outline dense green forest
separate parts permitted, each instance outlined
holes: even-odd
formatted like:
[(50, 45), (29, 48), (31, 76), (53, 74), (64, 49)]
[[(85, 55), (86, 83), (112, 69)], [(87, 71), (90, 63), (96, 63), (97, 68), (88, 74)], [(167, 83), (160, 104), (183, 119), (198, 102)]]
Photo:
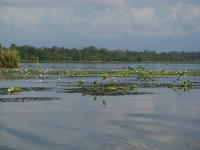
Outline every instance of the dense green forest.
[[(124, 50), (109, 50), (105, 48), (101, 48), (99, 49), (93, 46), (85, 47), (81, 49), (75, 49), (77, 48), (69, 49), (67, 48), (54, 46), (50, 48), (45, 47), (41, 48), (37, 48), (29, 45), (18, 46), (14, 44), (11, 44), (9, 48), (10, 50), (14, 49), (18, 51), (22, 61), (36, 62), (37, 58), (42, 62), (49, 61), (61, 62), (62, 60), (63, 62), (80, 61), (84, 62), (85, 61), (108, 61), (106, 62), (115, 61), (130, 61), (134, 62), (147, 61), (168, 61), (189, 62), (200, 62), (200, 52), (179, 52), (175, 51), (165, 52), (161, 52), (159, 53), (155, 51), (143, 50), (145, 51)], [(0, 47), (2, 47), (1, 44)]]

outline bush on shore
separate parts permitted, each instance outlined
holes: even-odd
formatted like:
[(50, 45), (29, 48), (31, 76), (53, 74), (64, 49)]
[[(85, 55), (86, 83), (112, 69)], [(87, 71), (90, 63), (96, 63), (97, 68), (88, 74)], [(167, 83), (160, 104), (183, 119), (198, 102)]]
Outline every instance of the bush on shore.
[(8, 47), (8, 49), (2, 48), (0, 46), (0, 68), (17, 68), (19, 63), (20, 58), (17, 50), (13, 49), (9, 49)]

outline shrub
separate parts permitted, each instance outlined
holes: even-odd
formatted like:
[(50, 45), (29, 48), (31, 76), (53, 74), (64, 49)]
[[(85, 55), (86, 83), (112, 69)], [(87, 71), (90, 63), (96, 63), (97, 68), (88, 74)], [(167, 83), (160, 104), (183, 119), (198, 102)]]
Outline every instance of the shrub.
[(0, 68), (14, 68), (18, 67), (18, 65), (20, 58), (17, 50), (11, 49), (5, 49), (4, 47), (4, 49), (0, 47)]

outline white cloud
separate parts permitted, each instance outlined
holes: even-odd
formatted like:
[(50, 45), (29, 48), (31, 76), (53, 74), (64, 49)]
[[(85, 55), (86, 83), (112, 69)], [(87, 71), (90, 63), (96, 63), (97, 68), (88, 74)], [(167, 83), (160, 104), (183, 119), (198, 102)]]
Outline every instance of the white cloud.
[(74, 4), (77, 4), (84, 5), (82, 4), (87, 5), (93, 5), (108, 6), (120, 6), (124, 4), (124, 0), (72, 0), (70, 1)]
[(155, 9), (151, 7), (147, 7), (143, 8), (131, 8), (129, 9), (131, 14), (133, 18), (133, 22), (134, 22), (139, 25), (145, 26), (149, 26), (156, 25), (158, 22), (157, 18), (158, 19), (155, 12)]
[(188, 32), (200, 32), (200, 6), (188, 4), (182, 3), (178, 3), (175, 7), (171, 8), (172, 15), (174, 19), (174, 21), (179, 21), (181, 25), (185, 27), (185, 29), (186, 27)]
[(44, 14), (45, 14), (47, 10), (44, 8), (33, 8), (29, 9), (25, 8), (7, 7), (3, 7), (5, 8), (1, 8), (0, 13), (0, 24), (5, 28), (3, 29), (12, 30), (10, 31), (15, 30), (23, 31), (21, 30), (29, 31), (33, 32), (37, 30), (40, 25), (44, 24), (43, 18), (44, 20)]
[[(9, 6), (5, 5), (0, 6), (0, 32), (18, 32), (30, 32), (35, 34), (48, 33), (53, 35), (57, 32), (65, 33), (70, 32), (79, 33), (85, 36), (104, 37), (118, 37), (122, 36), (131, 37), (131, 36), (136, 37), (138, 36), (143, 37), (164, 37), (172, 37), (185, 36), (195, 32), (200, 33), (200, 6), (186, 3), (178, 3), (173, 6), (168, 5), (158, 9), (152, 6), (140, 7), (135, 7), (127, 5), (124, 0), (71, 0), (65, 1), (59, 0), (59, 3), (63, 2), (63, 5), (47, 7), (40, 6), (25, 7), (24, 5), (19, 7), (14, 5)], [(41, 3), (45, 4), (46, 0), (33, 1), (35, 0), (17, 0), (14, 2), (29, 5)], [(92, 7), (88, 7), (91, 5), (102, 6), (107, 6), (99, 9), (95, 9)], [(3, 0), (2, 2), (11, 3), (11, 0)], [(87, 7), (86, 11), (81, 9)], [(84, 12), (78, 12), (82, 10)]]

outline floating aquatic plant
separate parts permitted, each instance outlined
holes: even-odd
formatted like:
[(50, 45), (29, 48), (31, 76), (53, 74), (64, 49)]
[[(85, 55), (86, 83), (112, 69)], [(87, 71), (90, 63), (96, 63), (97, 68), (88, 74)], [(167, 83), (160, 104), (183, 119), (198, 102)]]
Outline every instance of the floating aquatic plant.
[(16, 92), (20, 92), (21, 90), (21, 88), (17, 88), (12, 87), (8, 88), (7, 92), (8, 90), (8, 94), (12, 94)]
[(189, 80), (185, 81), (184, 82), (182, 77), (178, 75), (176, 80), (173, 81), (174, 84), (168, 84), (168, 88), (171, 88), (184, 89), (184, 91), (188, 91), (189, 89), (193, 88), (194, 84), (194, 83)]

